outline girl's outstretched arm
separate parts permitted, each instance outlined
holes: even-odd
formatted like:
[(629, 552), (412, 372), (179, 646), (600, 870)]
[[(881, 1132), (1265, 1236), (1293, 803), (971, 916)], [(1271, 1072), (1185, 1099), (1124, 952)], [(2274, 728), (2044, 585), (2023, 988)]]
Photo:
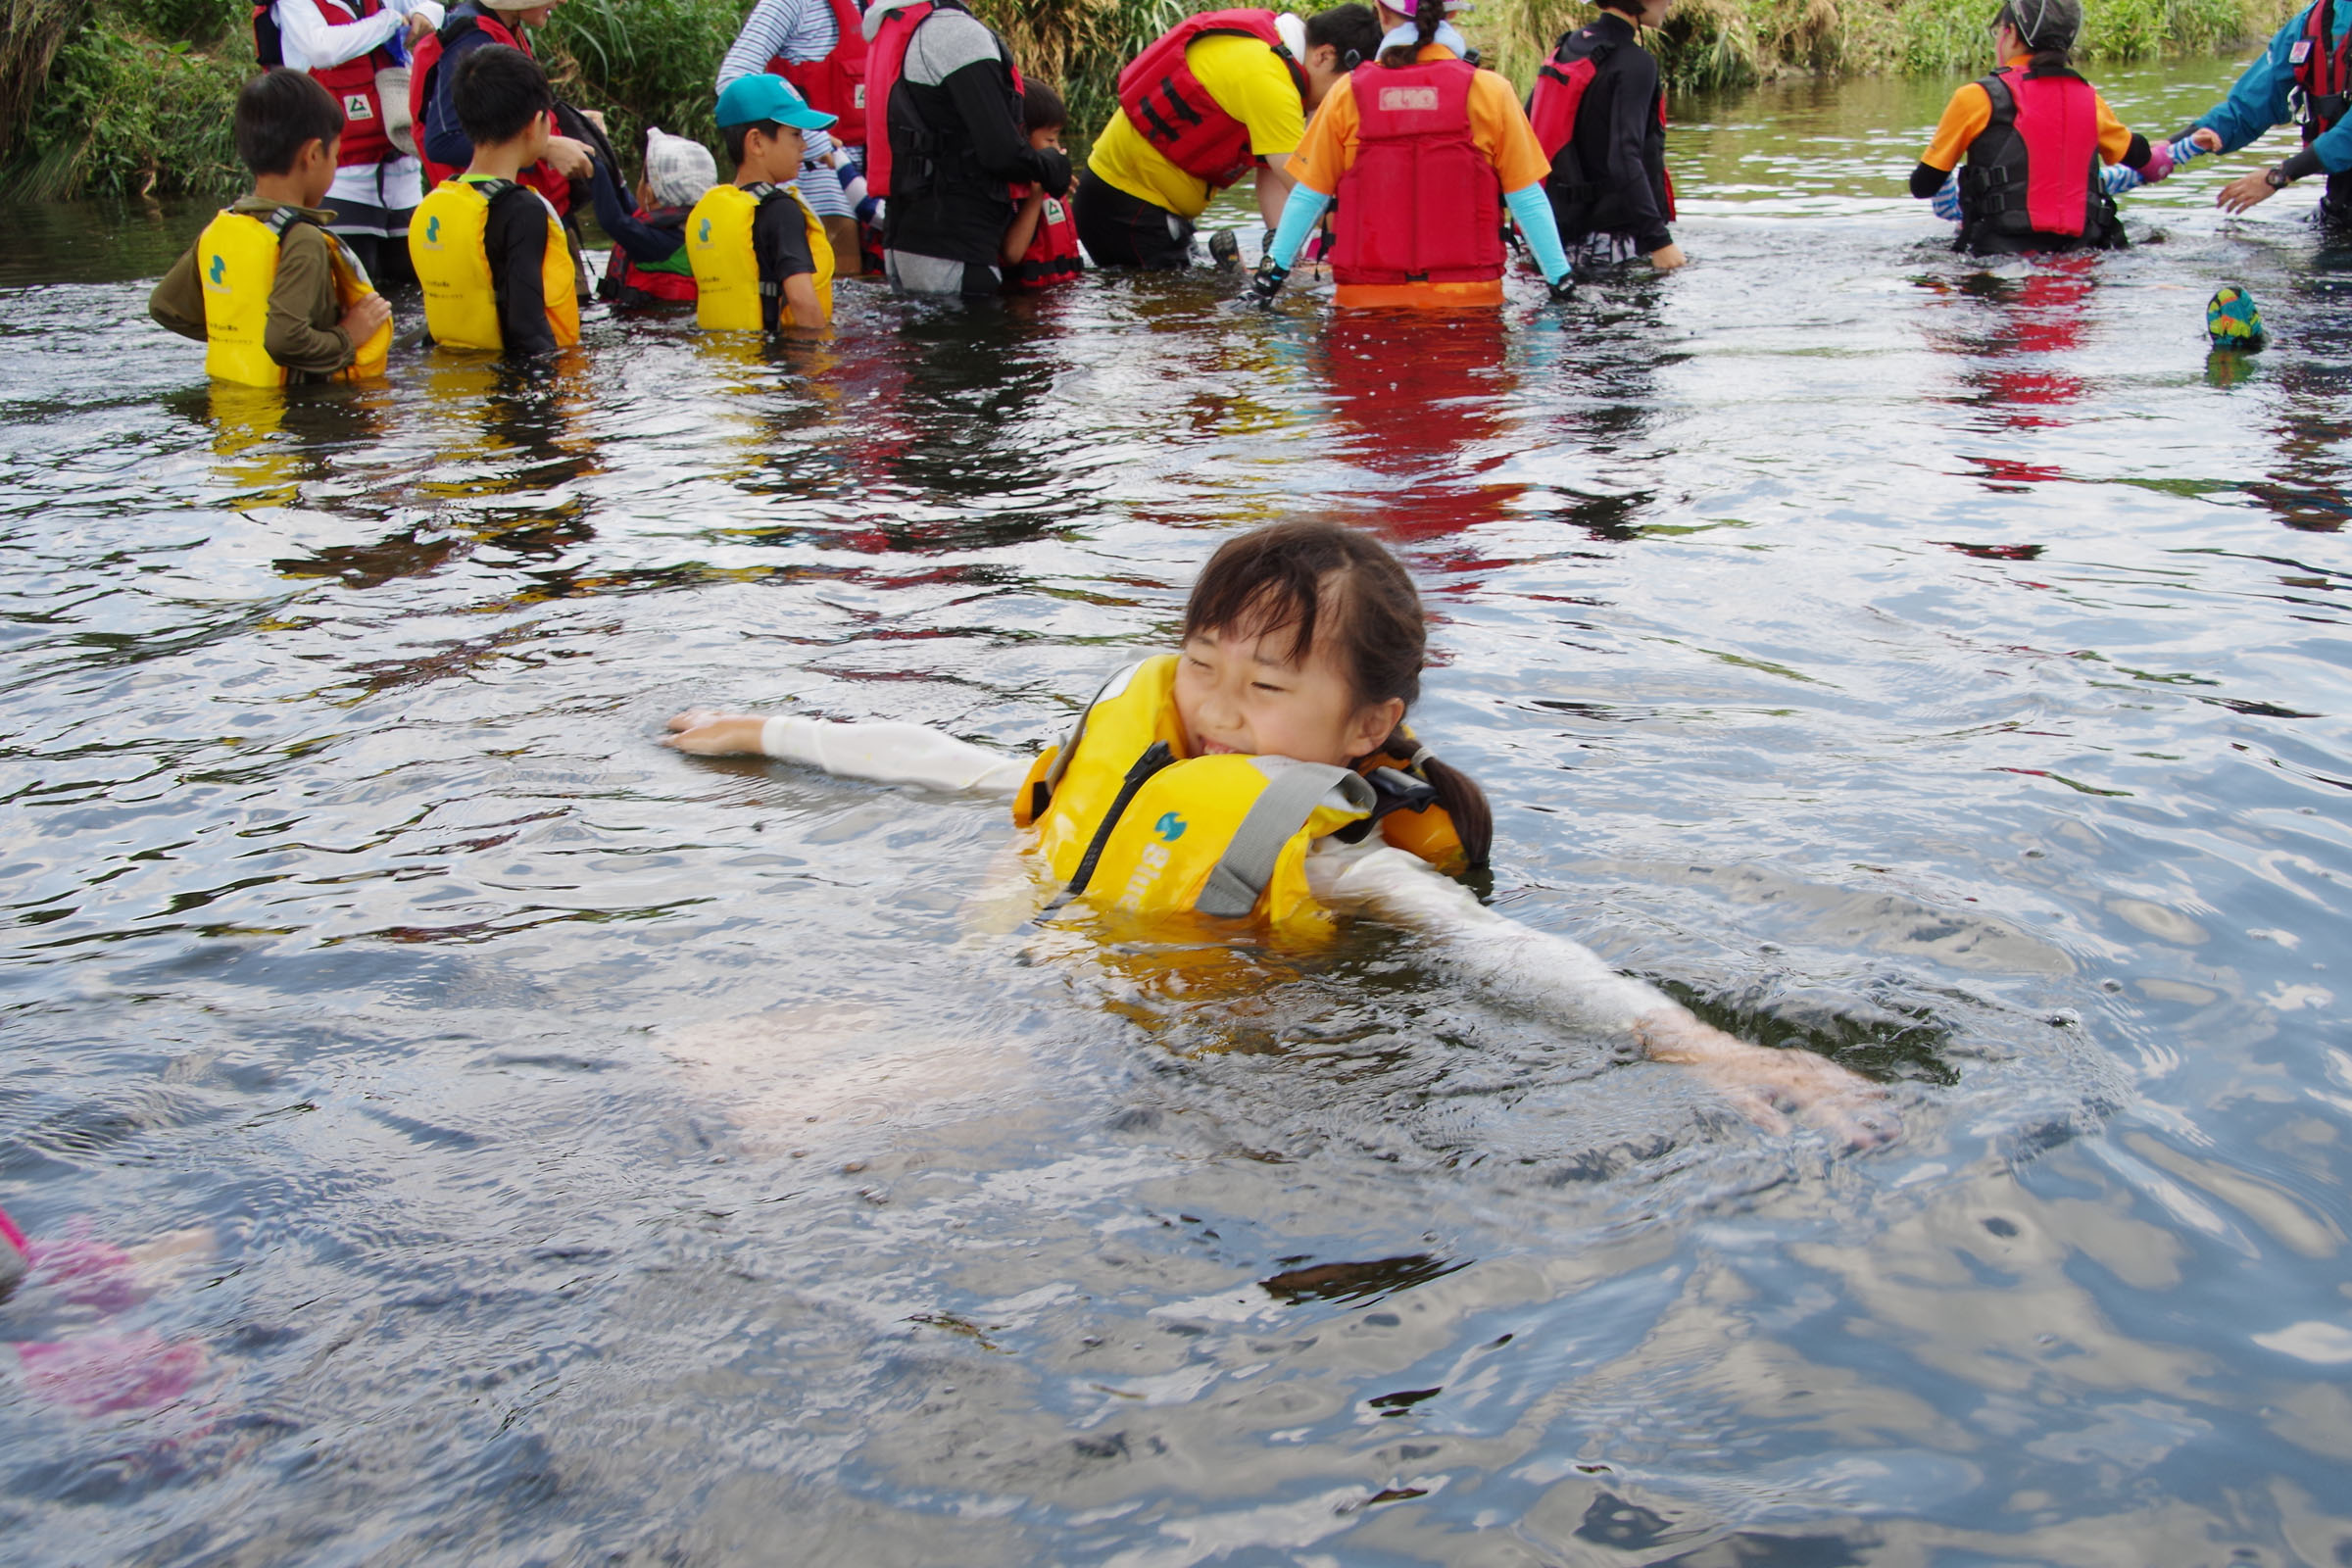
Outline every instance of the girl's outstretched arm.
[(842, 723), (789, 715), (763, 717), (696, 710), (673, 715), (664, 745), (701, 756), (755, 755), (813, 766), (833, 775), (888, 783), (911, 784), (935, 790), (1010, 797), (1028, 771), (1029, 760), (1003, 756), (919, 724), (900, 722)]
[(1899, 1124), (1876, 1086), (1811, 1052), (1760, 1048), (1705, 1023), (1652, 986), (1613, 971), (1598, 956), (1571, 940), (1519, 924), (1480, 904), (1468, 889), (1438, 873), (1419, 858), (1391, 847), (1327, 845), (1306, 857), (1313, 895), (1324, 905), (1414, 930), (1432, 942), (1440, 957), (1502, 997), (1591, 1029), (1633, 1036), (1652, 1059), (1691, 1067), (1751, 1119), (1771, 1132), (1785, 1131), (1793, 1116), (1858, 1148), (1887, 1142), (1899, 1135)]

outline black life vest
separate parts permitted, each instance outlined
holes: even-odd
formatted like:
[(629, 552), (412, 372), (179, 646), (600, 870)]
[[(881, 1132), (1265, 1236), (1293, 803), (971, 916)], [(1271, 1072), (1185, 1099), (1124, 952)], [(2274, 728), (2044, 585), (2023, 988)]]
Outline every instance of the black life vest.
[[(1589, 149), (1576, 141), (1576, 123), (1591, 88), (1620, 45), (1595, 22), (1563, 33), (1548, 60), (1541, 67), (1527, 105), (1531, 125), (1551, 167), (1544, 183), (1565, 236), (1613, 226), (1619, 217), (1618, 204), (1587, 169), (1588, 151), (1593, 167), (1605, 170), (1609, 148)], [(1660, 220), (1671, 224), (1677, 218), (1673, 178), (1660, 159), (1655, 194)], [(1655, 93), (1656, 117), (1661, 135), (1668, 122), (1662, 79)]]
[(2127, 240), (2102, 177), (2095, 92), (2085, 80), (2071, 71), (2029, 73), (2006, 66), (1978, 80), (1992, 106), (1989, 122), (1969, 145), (1959, 183), (1963, 216), (1957, 248), (1992, 252), (2122, 247)]

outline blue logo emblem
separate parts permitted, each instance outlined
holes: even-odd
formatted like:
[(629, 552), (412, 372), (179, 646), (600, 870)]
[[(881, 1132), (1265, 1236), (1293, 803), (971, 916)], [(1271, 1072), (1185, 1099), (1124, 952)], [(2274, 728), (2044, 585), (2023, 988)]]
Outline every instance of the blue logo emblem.
[(711, 235), (711, 220), (706, 217), (699, 225), (699, 241), (703, 244), (707, 245), (710, 243)]
[(217, 254), (212, 260), (209, 271), (210, 281), (216, 285), (222, 284), (225, 266), (224, 257)]
[(439, 241), (439, 234), (440, 220), (436, 214), (428, 220), (426, 231), (426, 241), (428, 245), (437, 245)]
[(1157, 819), (1152, 829), (1163, 841), (1173, 843), (1187, 831), (1189, 824), (1177, 812), (1170, 810)]

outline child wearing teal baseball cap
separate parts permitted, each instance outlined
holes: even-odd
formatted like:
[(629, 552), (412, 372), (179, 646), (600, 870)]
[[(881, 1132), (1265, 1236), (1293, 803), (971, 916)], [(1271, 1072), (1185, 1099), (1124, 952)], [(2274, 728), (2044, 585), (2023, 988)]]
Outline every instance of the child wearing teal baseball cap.
[(687, 252), (697, 283), (698, 323), (707, 330), (749, 331), (824, 328), (830, 321), (834, 255), (822, 222), (794, 186), (806, 152), (805, 132), (829, 127), (837, 117), (812, 109), (792, 85), (769, 74), (737, 77), (719, 96), (715, 118), (727, 152), (737, 165), (734, 183), (714, 187), (697, 203), (686, 224)]

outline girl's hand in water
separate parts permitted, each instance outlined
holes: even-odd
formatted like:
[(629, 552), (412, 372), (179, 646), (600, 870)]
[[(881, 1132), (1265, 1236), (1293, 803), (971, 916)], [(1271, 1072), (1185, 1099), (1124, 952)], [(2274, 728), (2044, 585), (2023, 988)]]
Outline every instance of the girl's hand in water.
[(667, 726), (672, 733), (663, 739), (662, 744), (688, 754), (703, 756), (760, 755), (763, 719), (756, 715), (733, 714), (714, 710), (689, 710), (670, 717)]
[(1900, 1136), (1900, 1123), (1878, 1086), (1811, 1052), (1764, 1048), (1742, 1041), (1677, 1007), (1648, 1013), (1635, 1023), (1633, 1032), (1651, 1059), (1692, 1067), (1756, 1125), (1773, 1134), (1787, 1133), (1793, 1120), (1811, 1126), (1853, 1150), (1892, 1143)]
[(1647, 259), (1656, 270), (1665, 271), (1675, 270), (1687, 264), (1687, 258), (1676, 243), (1669, 244), (1649, 254)]

